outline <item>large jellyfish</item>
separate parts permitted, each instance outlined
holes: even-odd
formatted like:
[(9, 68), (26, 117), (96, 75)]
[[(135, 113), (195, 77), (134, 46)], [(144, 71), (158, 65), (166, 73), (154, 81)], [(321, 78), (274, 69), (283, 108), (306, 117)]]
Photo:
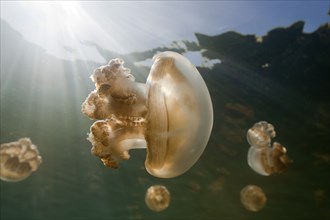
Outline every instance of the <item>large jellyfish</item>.
[(22, 138), (17, 141), (3, 144), (1, 144), (0, 149), (0, 179), (5, 181), (14, 182), (23, 180), (29, 176), (32, 172), (37, 170), (42, 161), (41, 157), (38, 150), (36, 146), (32, 144), (31, 140), (28, 138)]
[(152, 185), (154, 186), (150, 186), (147, 191), (145, 197), (145, 202), (148, 208), (152, 210), (153, 211), (159, 212), (164, 210), (169, 206), (170, 200), (170, 193), (165, 186), (159, 185)]
[(275, 141), (271, 147), (271, 138), (274, 138), (276, 134), (273, 125), (265, 121), (261, 121), (257, 123), (247, 131), (247, 142), (251, 145), (249, 149), (248, 154), (247, 160), (249, 165), (253, 170), (259, 174), (266, 176), (270, 175), (274, 173), (282, 173), (286, 171), (289, 164), (293, 162), (288, 158), (286, 154), (287, 152), (286, 148), (279, 143), (276, 142)]
[(213, 121), (213, 113), (212, 104), (209, 92), (200, 74), (193, 64), (183, 56), (174, 52), (164, 52), (154, 56), (152, 66), (146, 84), (135, 82), (134, 76), (130, 74), (130, 69), (124, 67), (122, 59), (112, 59), (107, 65), (97, 68), (91, 76), (96, 88), (87, 98), (82, 105), (82, 112), (90, 118), (96, 120), (91, 127), (88, 139), (92, 144), (92, 153), (100, 158), (107, 167), (118, 168), (120, 160), (128, 160), (130, 156), (128, 150), (135, 148), (147, 148), (147, 154), (145, 163), (146, 169), (151, 175), (162, 178), (170, 178), (183, 174), (199, 159), (207, 144), (211, 132)]

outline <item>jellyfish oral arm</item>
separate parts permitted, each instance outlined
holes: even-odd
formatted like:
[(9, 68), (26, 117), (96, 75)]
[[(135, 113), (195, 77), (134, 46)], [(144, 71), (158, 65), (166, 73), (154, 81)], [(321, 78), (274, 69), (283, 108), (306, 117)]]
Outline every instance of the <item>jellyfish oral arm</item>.
[(121, 120), (113, 116), (109, 119), (96, 121), (91, 127), (88, 139), (93, 145), (91, 151), (94, 155), (99, 157), (103, 161), (104, 165), (113, 168), (119, 168), (119, 160), (128, 160), (130, 157), (128, 151), (131, 149), (145, 149), (147, 145), (145, 139), (144, 135), (145, 131), (145, 124), (143, 119), (139, 118), (129, 117), (125, 120)]

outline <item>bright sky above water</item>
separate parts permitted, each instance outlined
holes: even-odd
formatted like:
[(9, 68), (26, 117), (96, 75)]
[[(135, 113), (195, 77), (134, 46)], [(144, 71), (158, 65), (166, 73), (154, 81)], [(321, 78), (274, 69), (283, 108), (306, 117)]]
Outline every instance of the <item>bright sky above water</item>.
[(270, 30), (277, 26), (286, 27), (299, 20), (306, 21), (304, 32), (312, 32), (322, 24), (329, 22), (329, 1), (306, 0), (298, 1), (252, 1), (247, 0), (243, 1), (125, 1), (121, 2), (115, 1), (61, 1), (57, 2), (51, 1), (1, 1), (1, 19), (7, 21), (11, 26), (22, 34), (25, 39), (43, 47), (48, 53), (64, 59), (77, 59), (92, 60), (100, 62), (106, 62), (95, 49), (81, 43), (91, 41), (106, 49), (121, 53), (126, 53), (151, 49), (156, 47), (169, 45), (173, 41), (187, 40), (196, 41), (195, 32), (211, 35), (216, 35), (232, 30), (245, 34), (265, 35)]

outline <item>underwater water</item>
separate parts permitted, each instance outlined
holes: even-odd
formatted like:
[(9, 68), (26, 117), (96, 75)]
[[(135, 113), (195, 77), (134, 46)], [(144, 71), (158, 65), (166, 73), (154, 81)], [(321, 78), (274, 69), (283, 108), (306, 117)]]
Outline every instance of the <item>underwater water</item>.
[[(329, 27), (325, 26), (310, 34), (304, 34), (299, 22), (290, 27), (273, 31), (259, 43), (252, 37), (230, 32), (214, 37), (198, 34), (199, 50), (206, 49), (205, 58), (222, 60), (212, 68), (198, 68), (211, 94), (214, 113), (213, 129), (206, 149), (196, 164), (181, 176), (169, 179), (156, 178), (147, 173), (144, 167), (145, 150), (131, 150), (131, 160), (121, 162), (119, 169), (106, 168), (101, 161), (90, 153), (91, 143), (86, 140), (92, 121), (81, 113), (81, 105), (94, 86), (89, 77), (95, 68), (103, 64), (92, 62), (62, 60), (46, 54), (42, 48), (28, 42), (5, 22), (1, 20), (1, 134), (1, 143), (11, 142), (23, 137), (29, 137), (38, 148), (43, 161), (38, 170), (25, 180), (14, 183), (1, 181), (0, 208), (0, 220), (15, 219), (192, 219), (231, 219), (235, 220), (280, 219), (330, 219), (330, 150), (329, 146), (330, 100), (326, 92), (330, 81), (329, 72)], [(247, 164), (247, 153), (250, 146), (246, 140), (246, 132), (254, 123), (264, 120), (273, 124), (277, 134), (274, 140), (279, 142), (287, 148), (289, 158), (294, 160), (286, 173), (262, 176), (254, 172)], [(145, 82), (150, 68), (146, 66), (135, 66), (134, 62), (151, 58), (155, 52), (165, 50), (183, 50), (171, 48), (157, 48), (153, 50), (133, 54), (121, 55), (108, 51), (101, 51), (107, 60), (120, 56), (139, 82)], [(168, 208), (161, 212), (152, 212), (145, 203), (145, 194), (150, 185), (165, 185), (172, 197)], [(267, 198), (264, 208), (257, 212), (252, 212), (245, 209), (240, 200), (240, 191), (249, 184), (261, 186)]]

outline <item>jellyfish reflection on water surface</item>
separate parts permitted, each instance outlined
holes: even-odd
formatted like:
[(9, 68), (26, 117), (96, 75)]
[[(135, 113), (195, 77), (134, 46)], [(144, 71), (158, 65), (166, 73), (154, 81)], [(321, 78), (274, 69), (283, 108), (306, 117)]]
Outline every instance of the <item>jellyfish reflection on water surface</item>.
[(198, 160), (205, 148), (210, 135), (213, 123), (213, 110), (210, 95), (203, 79), (193, 64), (183, 56), (177, 53), (168, 51), (153, 56), (154, 63), (151, 68), (146, 84), (135, 82), (134, 76), (130, 74), (130, 70), (123, 66), (124, 61), (118, 58), (110, 60), (109, 64), (98, 68), (93, 73), (91, 77), (97, 89), (90, 94), (82, 105), (82, 112), (90, 118), (96, 120), (91, 127), (88, 139), (92, 144), (92, 153), (100, 158), (107, 167), (118, 168), (120, 160), (128, 160), (130, 156), (128, 150), (136, 148), (147, 148), (147, 155), (145, 163), (146, 169), (151, 175), (162, 178), (170, 178), (183, 174)]
[(165, 186), (159, 185), (154, 185), (150, 187), (149, 187), (146, 193), (145, 198), (145, 202), (149, 209), (150, 209), (153, 211), (159, 212), (164, 210), (169, 206), (170, 200), (170, 193)]
[(256, 172), (261, 175), (267, 176), (276, 173), (282, 173), (286, 171), (289, 164), (293, 162), (288, 158), (286, 154), (287, 152), (286, 148), (279, 143), (274, 142), (271, 148), (271, 138), (274, 138), (276, 134), (273, 125), (265, 121), (261, 121), (257, 123), (247, 131), (247, 142), (251, 145), (248, 154), (248, 158), (247, 158), (249, 166)]
[(31, 140), (28, 138), (22, 138), (17, 141), (12, 142), (3, 144), (1, 144), (0, 149), (0, 179), (5, 181), (12, 182), (17, 182), (26, 179), (32, 172), (37, 170), (42, 161), (41, 157), (38, 150), (36, 146), (32, 144)]

